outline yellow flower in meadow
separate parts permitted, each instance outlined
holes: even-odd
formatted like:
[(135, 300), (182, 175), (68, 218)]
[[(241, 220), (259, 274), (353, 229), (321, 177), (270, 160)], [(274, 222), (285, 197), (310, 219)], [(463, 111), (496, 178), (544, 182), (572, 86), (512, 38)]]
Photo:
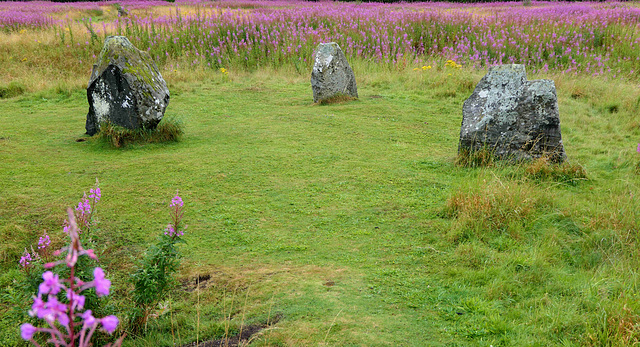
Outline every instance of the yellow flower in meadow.
[(426, 69), (430, 69), (433, 67), (429, 65), (430, 66), (426, 66)]
[(417, 71), (421, 69), (419, 68), (414, 68), (413, 71)]
[(456, 63), (455, 61), (451, 60), (447, 60), (445, 63), (445, 68), (446, 66), (456, 68), (461, 68), (462, 65)]
[(422, 69), (424, 71), (428, 70), (427, 69), (427, 67), (426, 66), (422, 66), (421, 70)]
[(18, 32), (21, 34), (22, 34), (26, 33), (26, 29), (22, 29)]
[(20, 61), (25, 62), (27, 61), (27, 60), (26, 56), (25, 58), (24, 58)]
[(220, 72), (226, 75), (228, 75), (228, 70), (224, 68), (220, 68)]

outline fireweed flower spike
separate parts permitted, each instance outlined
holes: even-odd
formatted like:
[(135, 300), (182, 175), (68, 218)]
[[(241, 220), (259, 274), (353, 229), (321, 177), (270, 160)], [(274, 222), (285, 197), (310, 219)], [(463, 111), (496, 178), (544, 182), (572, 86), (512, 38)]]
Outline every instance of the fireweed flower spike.
[(176, 196), (172, 198), (170, 205), (171, 209), (171, 222), (167, 226), (164, 234), (172, 238), (176, 238), (184, 235), (184, 230), (186, 227), (180, 230), (180, 223), (183, 217), (183, 206), (184, 204), (182, 199), (176, 191)]
[(31, 263), (32, 259), (31, 255), (25, 248), (24, 251), (23, 256), (21, 257), (19, 262), (20, 264), (23, 268), (27, 268)]
[(179, 195), (177, 193), (176, 196), (171, 200), (170, 207), (183, 207), (183, 202), (181, 198), (181, 197), (177, 196)]
[[(43, 281), (39, 286), (38, 296), (33, 298), (33, 304), (29, 312), (30, 316), (44, 320), (48, 327), (44, 328), (36, 327), (28, 323), (22, 324), (20, 328), (21, 337), (36, 346), (40, 346), (33, 338), (35, 333), (40, 332), (50, 335), (47, 342), (57, 346), (67, 346), (88, 347), (92, 345), (90, 340), (96, 329), (101, 326), (109, 335), (116, 331), (119, 322), (118, 318), (112, 315), (98, 319), (94, 317), (91, 310), (84, 311), (86, 297), (80, 294), (85, 290), (95, 288), (98, 297), (108, 295), (111, 283), (106, 277), (102, 268), (96, 267), (93, 272), (95, 280), (85, 283), (75, 276), (76, 264), (79, 257), (85, 255), (97, 259), (92, 250), (84, 250), (79, 239), (78, 228), (73, 209), (68, 209), (68, 234), (70, 238), (70, 245), (54, 253), (58, 255), (67, 252), (64, 260), (45, 264), (46, 269), (63, 263), (70, 268), (69, 278), (62, 280), (50, 270), (42, 274)], [(64, 290), (68, 303), (59, 302), (57, 294)], [(113, 346), (120, 346), (124, 338), (120, 338)], [(60, 330), (61, 325), (64, 329)]]
[(45, 268), (51, 268), (62, 263), (66, 263), (68, 267), (72, 267), (76, 264), (78, 257), (82, 255), (86, 255), (95, 260), (97, 259), (92, 249), (86, 250), (82, 247), (79, 238), (78, 232), (79, 230), (77, 226), (73, 212), (69, 208), (68, 212), (69, 216), (69, 228), (67, 233), (71, 239), (71, 243), (70, 245), (59, 250), (54, 252), (55, 257), (56, 256), (67, 250), (67, 255), (64, 260), (59, 261), (45, 264)]
[(39, 239), (38, 245), (38, 249), (44, 249), (50, 245), (50, 239), (45, 230), (44, 233)]

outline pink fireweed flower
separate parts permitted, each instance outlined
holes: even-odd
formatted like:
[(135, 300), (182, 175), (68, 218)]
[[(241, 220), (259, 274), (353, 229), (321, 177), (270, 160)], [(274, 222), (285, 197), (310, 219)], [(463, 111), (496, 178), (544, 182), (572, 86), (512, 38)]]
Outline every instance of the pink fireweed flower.
[(32, 339), (33, 335), (37, 332), (37, 328), (32, 325), (28, 323), (26, 323), (21, 325), (20, 329), (21, 331), (21, 335), (22, 339), (27, 340), (27, 341)]
[(30, 265), (30, 263), (32, 260), (31, 254), (25, 248), (24, 251), (23, 256), (21, 257), (19, 262), (22, 267), (26, 267)]
[(91, 213), (91, 207), (88, 199), (86, 195), (86, 193), (83, 197), (82, 201), (79, 202), (77, 208), (76, 206), (76, 211), (77, 211), (82, 215), (87, 215)]
[(170, 207), (174, 207), (178, 206), (179, 207), (183, 207), (183, 202), (181, 198), (177, 195), (171, 200)]
[(640, 143), (638, 143), (637, 150), (638, 153), (640, 153)]
[(38, 243), (38, 249), (43, 249), (49, 246), (50, 244), (50, 239), (48, 235), (45, 230), (44, 235), (40, 237)]
[(79, 231), (73, 211), (69, 208), (67, 212), (68, 214), (68, 220), (69, 228), (67, 233), (71, 240), (71, 244), (68, 246), (54, 252), (54, 255), (58, 255), (66, 251), (67, 255), (64, 260), (45, 264), (45, 268), (51, 268), (57, 265), (64, 263), (69, 267), (74, 267), (80, 255), (87, 255), (93, 259), (95, 259), (95, 255), (92, 249), (86, 250), (81, 245), (78, 232)]
[(34, 303), (32, 306), (32, 310), (28, 313), (32, 316), (36, 316), (52, 324), (56, 319), (62, 326), (67, 326), (69, 322), (69, 318), (66, 313), (67, 311), (67, 305), (64, 304), (58, 301), (54, 295), (48, 295), (48, 302), (44, 302), (39, 298), (34, 298)]
[[(172, 236), (175, 234), (175, 229), (173, 225), (172, 224), (168, 224), (165, 230), (166, 230), (165, 235)], [(26, 253), (26, 248), (25, 251)]]
[[(98, 267), (94, 269), (94, 280), (86, 283), (74, 275), (78, 258), (84, 254), (96, 260), (96, 255), (92, 249), (85, 250), (80, 243), (78, 226), (76, 220), (83, 222), (83, 213), (91, 210), (87, 205), (86, 197), (81, 203), (75, 214), (72, 208), (67, 209), (68, 219), (65, 223), (70, 242), (68, 246), (54, 252), (56, 256), (66, 252), (65, 260), (44, 264), (47, 269), (59, 264), (64, 264), (71, 268), (68, 279), (60, 280), (59, 276), (51, 271), (47, 271), (42, 275), (43, 281), (39, 286), (38, 296), (33, 298), (33, 302), (29, 315), (46, 321), (47, 327), (39, 328), (27, 323), (21, 326), (21, 336), (24, 340), (31, 341), (35, 346), (40, 345), (32, 338), (37, 331), (51, 336), (46, 341), (57, 346), (70, 346), (87, 347), (92, 345), (91, 338), (96, 329), (101, 325), (107, 333), (114, 333), (119, 323), (116, 316), (108, 316), (101, 319), (93, 317), (91, 309), (83, 312), (87, 298), (80, 294), (86, 289), (95, 288), (97, 296), (101, 297), (109, 294), (111, 282), (106, 278), (103, 270)], [(48, 246), (49, 240), (46, 234), (40, 239), (39, 246)], [(61, 290), (65, 291), (67, 302), (58, 301), (58, 294)], [(107, 346), (121, 346), (123, 336), (115, 344)], [(38, 258), (36, 251), (31, 256)], [(97, 191), (97, 197), (101, 194)]]
[(84, 322), (83, 325), (86, 327), (92, 326), (96, 323), (96, 319), (95, 318), (92, 314), (92, 312), (91, 310), (87, 310), (83, 313), (82, 313), (81, 317)]
[[(29, 313), (30, 316), (34, 316), (38, 315), (38, 312), (42, 312), (45, 308), (45, 304), (43, 300), (39, 297), (34, 297), (34, 301), (30, 310)], [(43, 317), (37, 316), (41, 319)]]
[(66, 297), (71, 301), (72, 299), (73, 305), (72, 310), (77, 310), (75, 309), (81, 310), (84, 308), (85, 300), (86, 300), (85, 296), (75, 293), (69, 289), (68, 288)]
[(117, 317), (112, 315), (102, 318), (101, 321), (103, 327), (109, 334), (113, 333), (116, 329), (119, 322)]
[(65, 219), (64, 223), (63, 221), (63, 231), (64, 233), (68, 233), (70, 229), (70, 226), (68, 220)]
[(39, 285), (39, 295), (43, 295), (50, 294), (55, 295), (60, 292), (61, 288), (65, 287), (60, 283), (59, 274), (54, 274), (50, 271), (46, 271), (48, 272), (43, 273), (42, 277), (44, 281)]
[(104, 271), (99, 267), (94, 268), (94, 284), (98, 297), (104, 296), (108, 295), (111, 283), (109, 279), (105, 279)]
[(96, 203), (98, 201), (100, 201), (101, 195), (101, 191), (99, 187), (94, 188), (96, 189), (90, 189), (90, 193), (89, 198), (91, 199), (95, 199)]

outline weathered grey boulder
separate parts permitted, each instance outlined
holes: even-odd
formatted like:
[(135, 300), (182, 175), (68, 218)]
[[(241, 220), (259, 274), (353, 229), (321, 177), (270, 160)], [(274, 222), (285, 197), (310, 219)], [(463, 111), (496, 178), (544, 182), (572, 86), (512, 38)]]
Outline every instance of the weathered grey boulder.
[(561, 162), (566, 158), (561, 137), (558, 106), (555, 85), (552, 80), (539, 80), (527, 81), (525, 67), (519, 64), (492, 66), (477, 85), (473, 93), (463, 104), (463, 117), (460, 136), (459, 151), (478, 150), (486, 146), (496, 158), (508, 160), (525, 160), (548, 156), (552, 161)]
[(314, 102), (317, 102), (341, 95), (345, 95), (358, 98), (355, 76), (343, 53), (338, 44), (334, 42), (329, 43), (321, 43), (316, 50), (315, 57), (315, 61), (311, 77), (311, 82)]
[(105, 40), (103, 48), (93, 69), (87, 90), (87, 96), (89, 104), (89, 110), (86, 121), (86, 131), (88, 135), (93, 135), (99, 131), (100, 123), (107, 121), (120, 126), (131, 129), (137, 129), (142, 128), (153, 129), (162, 119), (170, 98), (169, 90), (156, 65), (147, 53), (139, 50), (124, 36), (110, 36)]
[(126, 10), (121, 4), (117, 3), (115, 5), (117, 9), (118, 13), (118, 15), (123, 16), (128, 16), (128, 12)]

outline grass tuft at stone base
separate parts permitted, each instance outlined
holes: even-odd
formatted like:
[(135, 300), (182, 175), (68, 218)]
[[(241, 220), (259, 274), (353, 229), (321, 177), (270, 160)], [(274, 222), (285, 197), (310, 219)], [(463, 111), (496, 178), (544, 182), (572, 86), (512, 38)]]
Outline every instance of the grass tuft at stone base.
[(317, 103), (320, 105), (341, 104), (349, 102), (355, 100), (357, 100), (357, 98), (344, 94), (340, 94), (326, 99), (321, 100)]
[(158, 125), (155, 129), (147, 129), (143, 128), (134, 130), (125, 128), (108, 122), (102, 123), (100, 127), (100, 131), (96, 136), (107, 142), (115, 148), (121, 148), (131, 144), (140, 143), (151, 143), (178, 142), (184, 133), (182, 121), (178, 119), (165, 117)]
[(461, 148), (455, 160), (456, 165), (463, 167), (489, 167), (493, 166), (496, 159), (494, 154), (494, 150), (488, 146), (485, 146), (478, 149)]

